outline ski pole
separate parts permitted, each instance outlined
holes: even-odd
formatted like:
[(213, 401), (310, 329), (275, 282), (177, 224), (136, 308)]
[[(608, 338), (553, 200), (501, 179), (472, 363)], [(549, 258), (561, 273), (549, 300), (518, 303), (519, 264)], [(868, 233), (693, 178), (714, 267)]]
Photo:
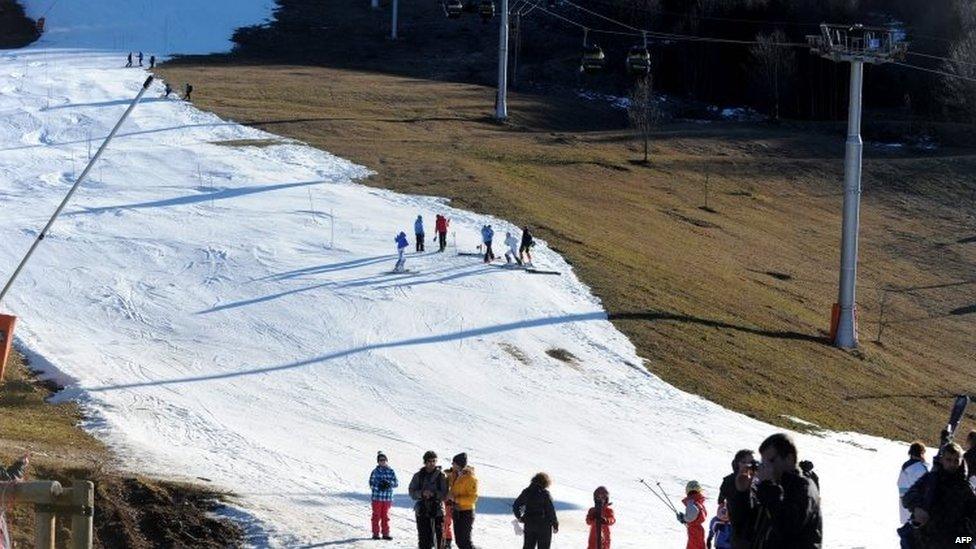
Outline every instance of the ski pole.
[(661, 501), (673, 511), (677, 513), (677, 511), (674, 507), (669, 500), (667, 500), (660, 494), (650, 485), (642, 479), (637, 482), (639, 482), (645, 486), (650, 491)]
[[(671, 502), (671, 498), (667, 495), (662, 486), (660, 482), (656, 482), (657, 487), (659, 488), (661, 492), (666, 498), (669, 502), (670, 503)], [(671, 507), (676, 513), (678, 512), (674, 505), (672, 503)]]

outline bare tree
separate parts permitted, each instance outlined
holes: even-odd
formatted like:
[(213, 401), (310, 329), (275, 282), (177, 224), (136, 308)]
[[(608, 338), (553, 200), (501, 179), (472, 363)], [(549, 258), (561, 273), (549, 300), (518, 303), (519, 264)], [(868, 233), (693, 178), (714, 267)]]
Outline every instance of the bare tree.
[[(949, 108), (959, 113), (968, 115), (970, 121), (976, 123), (976, 83), (956, 77), (944, 76), (942, 80), (943, 87), (940, 92), (945, 105)], [(960, 41), (953, 45), (949, 53), (949, 61), (944, 62), (942, 69), (947, 73), (969, 79), (976, 79), (976, 29), (971, 29)]]
[(769, 35), (761, 34), (756, 36), (757, 43), (750, 48), (750, 54), (753, 64), (753, 83), (759, 93), (767, 98), (773, 118), (778, 120), (780, 116), (780, 97), (784, 95), (796, 72), (797, 61), (795, 52), (792, 48), (781, 45), (788, 43), (789, 39), (783, 31), (778, 29)]
[(654, 96), (652, 78), (649, 74), (636, 84), (629, 97), (628, 114), (629, 120), (639, 136), (643, 139), (643, 163), (649, 163), (649, 144), (650, 134), (660, 119), (660, 110)]

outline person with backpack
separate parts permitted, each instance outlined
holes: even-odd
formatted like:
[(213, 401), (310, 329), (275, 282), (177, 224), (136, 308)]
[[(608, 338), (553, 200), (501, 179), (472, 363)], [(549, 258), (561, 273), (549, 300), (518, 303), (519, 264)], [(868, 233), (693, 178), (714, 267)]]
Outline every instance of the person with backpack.
[(437, 234), (439, 243), (439, 252), (444, 252), (446, 248), (447, 243), (446, 239), (448, 230), (449, 220), (445, 217), (443, 215), (437, 214), (435, 221), (435, 230)]
[(677, 513), (677, 520), (686, 526), (688, 539), (685, 549), (705, 549), (705, 540), (703, 524), (707, 517), (707, 512), (704, 504), (705, 500), (699, 481), (691, 480), (686, 485), (686, 497), (682, 501), (686, 511)]
[(615, 518), (613, 508), (612, 510), (608, 491), (605, 487), (601, 486), (595, 490), (593, 495), (594, 503), (594, 507), (590, 508), (586, 517), (586, 524), (590, 526), (588, 545), (587, 549), (610, 549), (611, 545), (611, 538), (610, 527), (615, 524)]
[(957, 542), (960, 537), (976, 537), (974, 530), (976, 523), (976, 495), (967, 480), (962, 448), (953, 441), (942, 447), (938, 467), (933, 466), (933, 471), (926, 473), (910, 488), (902, 498), (903, 505), (912, 512), (911, 547), (914, 549), (939, 549), (959, 546)]
[(155, 55), (151, 55), (149, 60), (150, 64), (150, 69), (154, 69), (156, 60)]
[(897, 482), (899, 498), (900, 524), (904, 524), (909, 521), (911, 517), (911, 512), (902, 504), (902, 499), (911, 487), (923, 476), (929, 471), (928, 466), (925, 460), (925, 453), (926, 449), (923, 443), (919, 441), (914, 441), (909, 447), (908, 455), (909, 459), (902, 465)]
[(191, 100), (191, 95), (193, 91), (193, 86), (189, 83), (185, 83), (185, 88), (184, 100), (189, 101)]
[(432, 451), (428, 451), (423, 455), (424, 465), (413, 477), (409, 486), (409, 495), (415, 502), (414, 508), (418, 533), (418, 549), (441, 548), (443, 533), (442, 529), (444, 513), (442, 502), (447, 494), (447, 483), (445, 475), (437, 464), (437, 454)]
[(416, 219), (414, 224), (416, 240), (415, 247), (416, 245), (416, 252), (421, 252), (425, 251), (424, 242), (425, 238), (425, 234), (423, 220), (422, 216), (418, 215)]
[(549, 549), (551, 545), (552, 535), (558, 532), (558, 521), (551, 496), (548, 489), (551, 484), (551, 479), (545, 472), (539, 472), (532, 478), (528, 487), (523, 490), (513, 504), (512, 508), (516, 519), (524, 525), (524, 536), (523, 549)]
[(504, 242), (508, 249), (505, 253), (506, 264), (511, 264), (513, 260), (517, 262), (518, 266), (523, 264), (518, 251), (519, 241), (511, 232), (506, 232), (506, 237)]
[[(519, 251), (520, 264), (525, 263), (532, 264), (531, 249), (534, 245), (534, 239), (530, 231), (530, 226), (524, 226)], [(527, 262), (525, 258), (525, 257), (527, 257)]]
[(725, 504), (719, 504), (717, 509), (716, 516), (711, 520), (709, 528), (709, 534), (706, 540), (706, 549), (713, 549), (713, 540), (714, 542), (714, 549), (732, 549), (732, 529)]
[(377, 454), (377, 464), (369, 478), (369, 485), (371, 489), (371, 500), (372, 514), (371, 519), (372, 539), (377, 540), (382, 535), (382, 539), (391, 540), (389, 524), (389, 511), (392, 505), (394, 489), (398, 487), (398, 482), (395, 472), (388, 464), (388, 457), (380, 450)]
[(127, 62), (125, 66), (127, 68), (134, 66), (133, 65), (133, 57), (132, 52), (129, 52), (127, 58)]
[(466, 453), (461, 452), (452, 459), (452, 468), (449, 474), (452, 478), (448, 498), (451, 502), (454, 534), (458, 549), (473, 549), (472, 538), (472, 532), (478, 493), (478, 481), (474, 473), (474, 468), (468, 465), (468, 459)]
[(494, 232), (491, 225), (484, 225), (481, 230), (482, 240), (485, 249), (484, 262), (489, 263), (495, 259), (492, 248), (492, 243)]
[(173, 91), (171, 85), (167, 82), (164, 87), (164, 98), (168, 98)]
[(392, 272), (399, 273), (405, 271), (405, 250), (409, 245), (405, 232), (401, 231), (394, 239), (397, 247), (398, 259)]

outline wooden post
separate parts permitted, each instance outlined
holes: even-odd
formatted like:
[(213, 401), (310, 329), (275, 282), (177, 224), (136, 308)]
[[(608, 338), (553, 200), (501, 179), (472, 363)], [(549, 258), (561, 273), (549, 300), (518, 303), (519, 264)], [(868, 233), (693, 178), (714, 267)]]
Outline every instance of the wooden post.
[(94, 485), (91, 481), (75, 480), (73, 484), (73, 496), (72, 500), (73, 508), (71, 523), (72, 523), (72, 549), (92, 549), (93, 543), (93, 518), (94, 496)]
[(52, 507), (46, 504), (36, 504), (35, 509), (36, 522), (35, 543), (36, 549), (55, 549), (55, 514)]

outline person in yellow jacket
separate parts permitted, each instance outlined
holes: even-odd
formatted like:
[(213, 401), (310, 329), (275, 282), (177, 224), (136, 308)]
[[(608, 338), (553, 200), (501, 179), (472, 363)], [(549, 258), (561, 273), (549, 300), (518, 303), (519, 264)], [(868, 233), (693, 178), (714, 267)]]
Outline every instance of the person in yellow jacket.
[(449, 489), (447, 499), (451, 502), (453, 527), (458, 549), (473, 549), (472, 540), (472, 530), (478, 493), (478, 482), (473, 468), (467, 465), (467, 453), (460, 453), (453, 458), (451, 471), (449, 475)]

